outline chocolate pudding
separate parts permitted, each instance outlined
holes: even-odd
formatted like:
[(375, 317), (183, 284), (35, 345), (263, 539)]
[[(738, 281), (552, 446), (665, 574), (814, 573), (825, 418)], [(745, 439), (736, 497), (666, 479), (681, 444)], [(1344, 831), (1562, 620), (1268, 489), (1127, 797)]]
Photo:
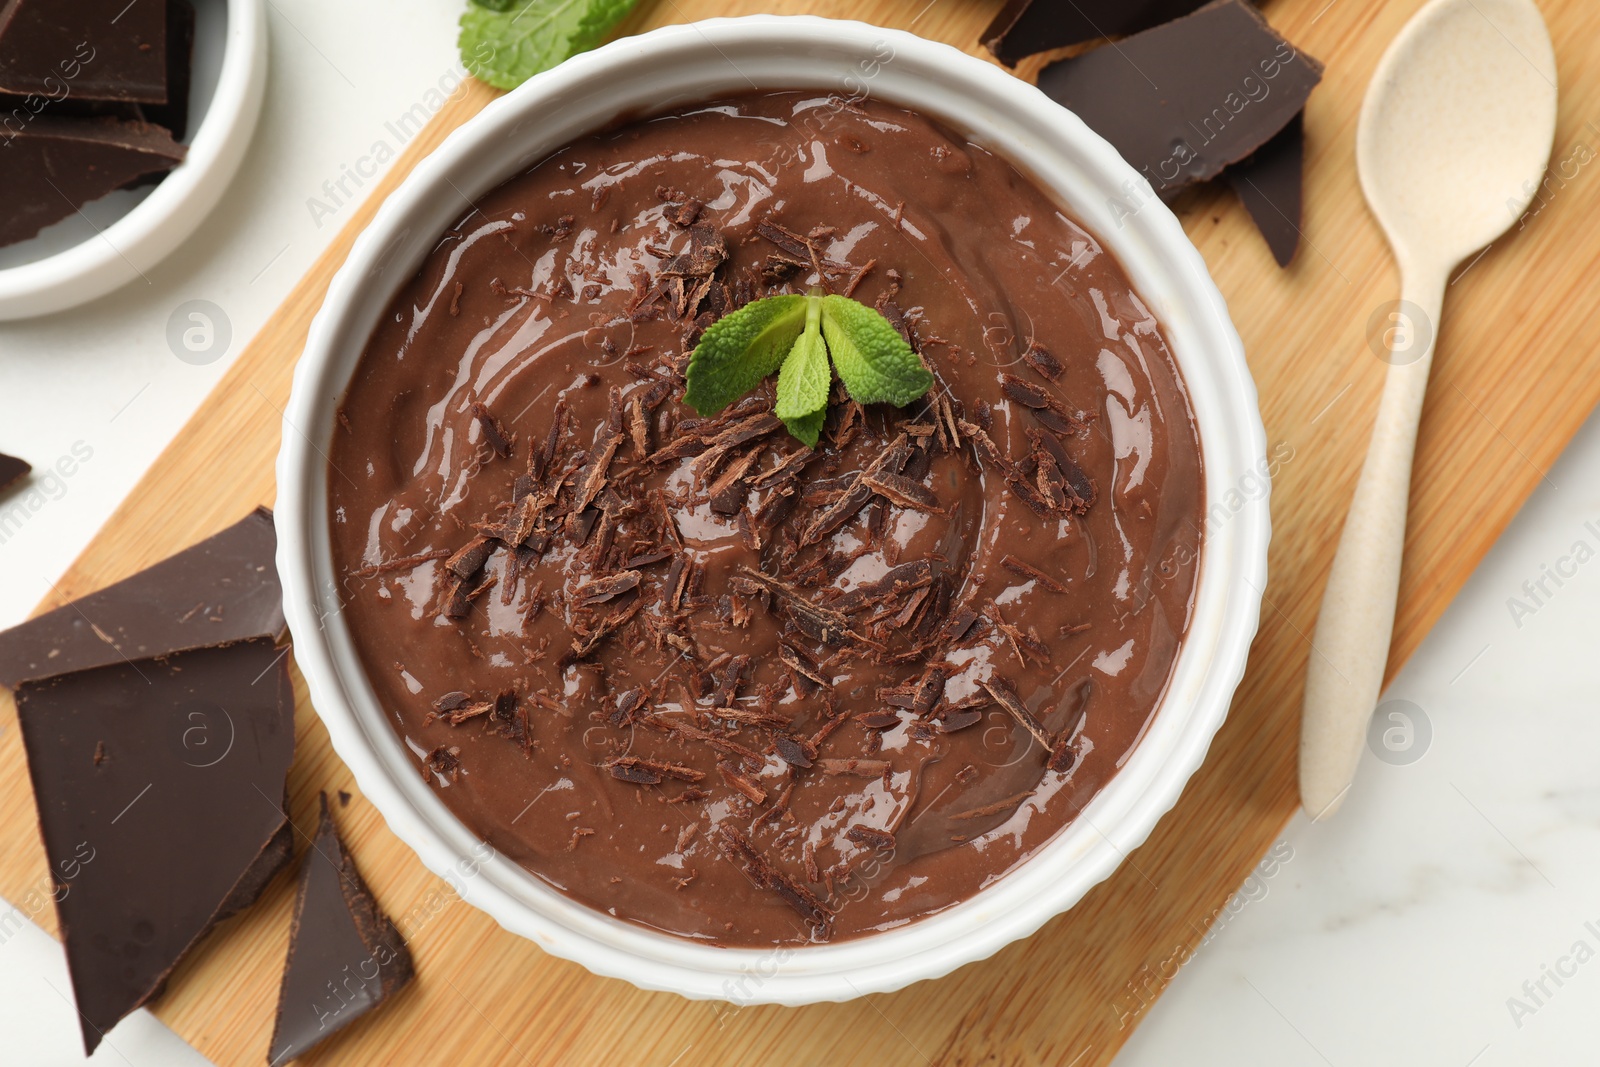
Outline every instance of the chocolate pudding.
[[(477, 834), (563, 893), (618, 918), (707, 943), (748, 947), (848, 939), (901, 926), (969, 898), (1047, 844), (1109, 780), (1139, 741), (1167, 686), (1195, 593), (1203, 503), (1199, 444), (1184, 386), (1159, 326), (1112, 255), (1010, 164), (928, 119), (889, 105), (807, 93), (747, 95), (620, 126), (572, 144), (478, 199), (395, 297), (364, 350), (333, 435), (330, 475), (332, 545), (348, 626), (380, 702), (438, 796)], [(759, 296), (817, 289), (877, 307), (935, 375), (934, 389), (905, 408), (857, 405), (836, 381), (818, 447), (806, 448), (773, 414), (773, 379), (709, 418), (683, 404), (684, 369), (703, 330)]]

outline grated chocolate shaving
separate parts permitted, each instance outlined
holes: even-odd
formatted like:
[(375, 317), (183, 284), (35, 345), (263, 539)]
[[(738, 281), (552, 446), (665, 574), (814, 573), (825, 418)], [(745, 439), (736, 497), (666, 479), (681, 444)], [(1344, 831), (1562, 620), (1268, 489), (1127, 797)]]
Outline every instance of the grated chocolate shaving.
[(885, 472), (871, 475), (864, 479), (865, 485), (894, 504), (922, 512), (944, 514), (945, 510), (939, 506), (937, 498), (932, 491), (920, 483), (904, 476)]
[(938, 722), (939, 728), (946, 733), (952, 733), (976, 724), (983, 718), (983, 710), (976, 708), (968, 708), (947, 712)]
[(413, 569), (426, 563), (449, 557), (451, 553), (447, 548), (390, 560), (361, 568), (355, 572), (357, 577), (366, 578), (374, 577), (387, 573)]
[(886, 830), (857, 823), (847, 829), (844, 836), (849, 840), (859, 845), (879, 851), (893, 851), (896, 846), (896, 838), (894, 834)]
[(605, 766), (613, 776), (622, 780), (644, 784), (658, 784), (667, 777), (696, 784), (705, 778), (704, 772), (676, 763), (633, 756), (619, 756), (606, 761)]
[(814, 764), (815, 750), (807, 752), (807, 743), (783, 734), (778, 734), (774, 739), (775, 748), (778, 754), (784, 761), (792, 766), (803, 768), (809, 768)]
[(472, 604), (498, 581), (495, 576), (490, 576), (476, 586), (472, 586), (469, 580), (456, 577), (452, 577), (443, 614), (447, 617), (457, 619), (467, 616), (470, 612)]
[(1021, 358), (1035, 371), (1048, 380), (1055, 381), (1063, 374), (1064, 368), (1057, 358), (1044, 347), (1036, 341), (1030, 341)]
[(481, 570), (494, 549), (494, 542), (488, 537), (480, 535), (474, 537), (465, 545), (448, 558), (446, 566), (458, 579), (469, 580)]
[(1048, 752), (1053, 749), (1053, 742), (1048, 733), (1039, 721), (1024, 705), (1011, 683), (998, 677), (981, 683), (991, 696), (1027, 730), (1044, 748)]
[(902, 433), (883, 450), (873, 462), (852, 477), (840, 498), (818, 514), (802, 533), (799, 543), (803, 547), (816, 543), (848, 522), (868, 501), (874, 492), (868, 481), (884, 474), (898, 474), (910, 457), (911, 447), (908, 438)]
[(765, 791), (757, 784), (745, 775), (734, 765), (726, 761), (718, 761), (717, 769), (725, 783), (756, 804), (764, 803), (767, 796)]
[(818, 940), (827, 940), (832, 934), (832, 914), (824, 903), (808, 890), (778, 869), (758, 851), (745, 835), (732, 827), (723, 826), (717, 828), (717, 842), (719, 849), (731, 861), (740, 866), (758, 887), (774, 891), (805, 920)]
[(625, 592), (635, 589), (640, 583), (642, 576), (639, 570), (627, 570), (609, 576), (585, 579), (580, 581), (573, 594), (575, 603), (580, 606), (594, 606), (608, 601)]
[(1057, 593), (1068, 593), (1068, 589), (1061, 581), (1008, 553), (1001, 558), (1001, 565), (1021, 577), (1038, 582), (1043, 587)]
[(1029, 790), (964, 812), (950, 815), (951, 820), (970, 820), (992, 816), (1015, 808), (1028, 799), (1033, 795), (1033, 791)]
[(880, 778), (890, 767), (889, 761), (880, 759), (840, 758), (824, 758), (816, 761), (816, 766), (822, 773), (832, 776), (853, 776), (870, 779)]
[(502, 458), (509, 458), (512, 454), (514, 446), (514, 437), (508, 433), (500, 422), (482, 402), (473, 402), (470, 409), (483, 432), (486, 441), (494, 453)]
[(427, 777), (430, 773), (450, 782), (455, 782), (461, 770), (460, 747), (439, 745), (423, 756), (424, 780), (432, 781)]

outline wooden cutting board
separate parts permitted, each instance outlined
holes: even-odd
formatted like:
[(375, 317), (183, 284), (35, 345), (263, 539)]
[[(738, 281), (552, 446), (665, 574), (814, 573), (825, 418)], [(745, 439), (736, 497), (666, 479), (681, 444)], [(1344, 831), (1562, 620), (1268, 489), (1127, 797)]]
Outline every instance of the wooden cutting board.
[[(1282, 33), (1328, 66), (1308, 110), (1306, 242), (1292, 270), (1279, 271), (1243, 211), (1224, 190), (1188, 194), (1177, 210), (1229, 302), (1259, 386), (1270, 448), (1285, 457), (1274, 487), (1271, 580), (1248, 673), (1228, 720), (1177, 806), (1115, 875), (1031, 938), (941, 980), (845, 1004), (792, 1009), (701, 1003), (639, 990), (546, 955), (458, 900), (391, 833), (359, 793), (341, 815), (359, 863), (382, 903), (411, 940), (419, 977), (393, 1004), (337, 1037), (306, 1062), (484, 1064), (808, 1063), (1070, 1065), (1106, 1064), (1294, 812), (1298, 706), (1317, 602), (1363, 452), (1384, 369), (1365, 341), (1369, 316), (1399, 292), (1395, 269), (1359, 194), (1352, 148), (1360, 100), (1381, 51), (1422, 0), (1274, 0), (1266, 12)], [(1417, 454), (1412, 517), (1390, 675), (1404, 662), (1600, 398), (1600, 346), (1594, 345), (1592, 280), (1600, 271), (1600, 167), (1593, 163), (1600, 118), (1600, 7), (1587, 0), (1539, 0), (1555, 42), (1563, 91), (1552, 171), (1537, 212), (1454, 281)], [(273, 465), (292, 368), (329, 279), (382, 198), (423, 155), (494, 96), (469, 82), (411, 145), (65, 577), (45, 609), (108, 584), (216, 530), (274, 497)], [(155, 1013), (220, 1065), (264, 1063), (288, 929), (293, 879), (282, 875), (257, 905), (213, 934), (178, 971)], [(647, 0), (624, 33), (703, 17), (773, 11), (859, 18), (946, 41), (971, 52), (998, 0), (731, 0)], [(51, 931), (56, 927), (13, 705), (0, 699), (0, 893)], [(318, 789), (355, 789), (301, 688), (291, 794), (296, 827), (312, 830)]]

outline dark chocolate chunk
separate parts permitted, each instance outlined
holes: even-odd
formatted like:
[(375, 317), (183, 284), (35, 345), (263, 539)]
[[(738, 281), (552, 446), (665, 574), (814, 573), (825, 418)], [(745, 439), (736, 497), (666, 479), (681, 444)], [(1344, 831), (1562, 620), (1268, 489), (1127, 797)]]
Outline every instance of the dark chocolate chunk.
[(28, 475), (32, 469), (30, 464), (19, 458), (0, 453), (0, 494)]
[[(1300, 113), (1312, 88), (1322, 79), (1322, 65), (1287, 42), (1244, 0), (1220, 0), (1195, 13), (1097, 49), (1048, 65), (1039, 75), (1039, 87), (1109, 141), (1143, 175), (1158, 194), (1167, 197), (1188, 184), (1209, 180), (1256, 151)], [(1134, 200), (1126, 210), (1138, 210)]]
[(189, 105), (192, 77), (192, 61), (195, 26), (195, 11), (188, 0), (167, 0), (166, 29), (167, 99), (165, 103), (140, 105), (144, 120), (165, 127), (175, 140), (183, 141), (188, 131)]
[(414, 974), (412, 958), (395, 924), (382, 912), (336, 829), (325, 793), (320, 796), (320, 817), (316, 836), (304, 854), (291, 927), (289, 947), (268, 1058), (274, 1067), (296, 1058), (383, 1003), (410, 981)]
[(983, 32), (980, 41), (1003, 63), (1010, 67), (1029, 55), (1099, 39), (1133, 34), (1195, 11), (1206, 0), (1042, 0), (1010, 0)]
[(37, 116), (19, 130), (6, 129), (0, 147), (0, 189), (6, 190), (7, 210), (0, 214), (0, 247), (30, 238), (42, 229), (71, 215), (79, 208), (145, 175), (165, 172), (184, 159), (187, 149), (173, 140), (168, 131), (153, 124), (109, 118), (77, 119)]
[(285, 630), (281, 590), (274, 562), (276, 540), (270, 511), (259, 509), (217, 534), (125, 580), (0, 633), (0, 683), (14, 688), (20, 681), (255, 637), (280, 638)]
[(145, 121), (145, 108), (157, 106), (118, 101), (86, 100), (67, 95), (53, 100), (31, 95), (20, 95), (0, 92), (0, 143), (8, 141), (11, 134), (38, 115), (47, 115), (57, 118), (113, 118), (134, 121)]
[(291, 855), (291, 841), (284, 807), (285, 783), (294, 748), (293, 698), (286, 653), (266, 637), (74, 672), (22, 684), (17, 691), (18, 714), (86, 1050), (90, 1053), (116, 1021), (159, 994), (175, 965), (216, 923), (250, 904)]
[(1280, 268), (1288, 266), (1296, 253), (1301, 236), (1303, 147), (1303, 112), (1248, 159), (1228, 168), (1225, 177), (1261, 232)]
[(109, 100), (159, 104), (168, 102), (166, 0), (12, 0), (0, 9), (0, 92), (55, 98), (66, 93), (83, 100)]

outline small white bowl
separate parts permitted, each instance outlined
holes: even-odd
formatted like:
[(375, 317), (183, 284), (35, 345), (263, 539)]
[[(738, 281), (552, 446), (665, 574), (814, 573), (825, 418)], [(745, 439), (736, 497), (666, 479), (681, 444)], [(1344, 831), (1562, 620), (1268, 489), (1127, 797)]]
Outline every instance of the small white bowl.
[(187, 157), (149, 190), (116, 191), (33, 238), (0, 249), (0, 322), (42, 315), (85, 304), (143, 275), (179, 246), (196, 229), (223, 194), (241, 162), (253, 134), (262, 103), (268, 63), (265, 0), (194, 0), (196, 23)]
[[(432, 869), (507, 929), (597, 973), (694, 998), (797, 1005), (893, 990), (988, 956), (1072, 906), (1140, 844), (1178, 797), (1225, 716), (1257, 626), (1269, 534), (1264, 433), (1242, 347), (1220, 294), (1176, 219), (1109, 145), (1036, 89), (986, 62), (906, 33), (821, 18), (760, 16), (669, 27), (609, 44), (532, 80), (450, 135), (388, 198), (332, 283), (296, 372), (278, 463), (278, 562), (296, 657), (334, 746), (392, 829)], [(375, 698), (349, 637), (331, 559), (325, 457), (338, 405), (377, 318), (443, 232), (475, 198), (554, 150), (626, 113), (653, 112), (749, 89), (819, 88), (851, 93), (864, 84), (872, 96), (936, 117), (1017, 164), (1049, 190), (1114, 252), (1163, 326), (1186, 379), (1200, 430), (1209, 507), (1193, 617), (1158, 714), (1125, 765), (1076, 820), (1020, 867), (960, 905), (892, 931), (842, 943), (766, 950), (717, 948), (649, 931), (574, 902), (476, 839), (429, 788)]]

